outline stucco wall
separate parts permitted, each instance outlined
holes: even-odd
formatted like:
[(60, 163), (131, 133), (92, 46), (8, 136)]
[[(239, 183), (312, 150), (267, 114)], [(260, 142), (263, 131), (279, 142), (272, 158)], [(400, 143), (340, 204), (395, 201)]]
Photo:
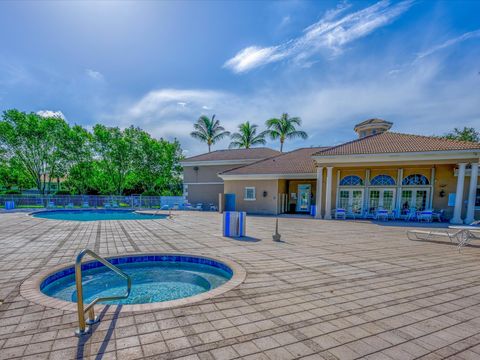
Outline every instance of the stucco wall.
[[(246, 211), (247, 213), (258, 214), (277, 214), (277, 208), (278, 186), (278, 180), (226, 180), (224, 183), (224, 194), (233, 193), (236, 195), (236, 209), (239, 211)], [(256, 193), (256, 200), (244, 200), (244, 191), (245, 187), (255, 187)], [(263, 193), (265, 190), (267, 194), (264, 198)]]
[(193, 205), (199, 203), (203, 203), (207, 205), (211, 203), (218, 207), (219, 193), (223, 193), (223, 188), (224, 188), (223, 184), (200, 184), (196, 185), (191, 183), (188, 187), (188, 194), (186, 197), (189, 203)]
[(194, 170), (194, 166), (185, 166), (183, 169), (184, 183), (210, 182), (220, 182), (224, 181), (216, 174), (234, 168), (240, 165), (223, 165), (219, 166), (215, 165), (216, 166), (197, 166), (199, 170)]

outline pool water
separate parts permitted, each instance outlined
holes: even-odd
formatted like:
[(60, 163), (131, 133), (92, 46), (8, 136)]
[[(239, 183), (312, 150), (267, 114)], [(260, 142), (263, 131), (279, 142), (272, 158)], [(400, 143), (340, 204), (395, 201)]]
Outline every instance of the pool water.
[[(146, 261), (115, 265), (131, 277), (132, 286), (130, 295), (127, 299), (99, 302), (105, 304), (138, 304), (168, 301), (188, 297), (211, 290), (227, 282), (233, 276), (227, 267), (221, 268), (205, 264), (174, 261)], [(83, 284), (84, 302), (89, 303), (98, 297), (122, 295), (126, 293), (126, 280), (103, 265), (99, 267), (82, 271), (83, 277)], [(67, 301), (77, 302), (74, 272), (45, 285), (41, 284), (41, 291), (47, 295)]]
[(114, 220), (142, 220), (161, 219), (166, 218), (167, 215), (163, 214), (154, 214), (138, 213), (132, 210), (54, 210), (50, 211), (42, 211), (31, 214), (34, 217), (39, 218), (59, 220), (82, 221)]

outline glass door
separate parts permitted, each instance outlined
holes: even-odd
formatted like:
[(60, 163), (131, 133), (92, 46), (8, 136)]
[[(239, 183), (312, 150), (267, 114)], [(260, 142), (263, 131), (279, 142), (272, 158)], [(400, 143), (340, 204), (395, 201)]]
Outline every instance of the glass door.
[(302, 184), (298, 185), (298, 195), (296, 211), (301, 212), (309, 212), (310, 210), (311, 194), (311, 185), (309, 184)]
[(426, 209), (428, 205), (428, 201), (429, 197), (430, 189), (414, 188), (415, 189), (402, 190), (401, 211), (402, 215), (408, 214), (410, 209), (414, 209), (418, 211), (422, 211)]
[(395, 189), (369, 189), (369, 213), (373, 214), (376, 210), (381, 209), (388, 210), (390, 211), (394, 209), (395, 205)]
[(363, 189), (339, 189), (339, 198), (337, 204), (337, 208), (341, 208), (346, 210), (349, 213), (361, 214), (363, 205)]

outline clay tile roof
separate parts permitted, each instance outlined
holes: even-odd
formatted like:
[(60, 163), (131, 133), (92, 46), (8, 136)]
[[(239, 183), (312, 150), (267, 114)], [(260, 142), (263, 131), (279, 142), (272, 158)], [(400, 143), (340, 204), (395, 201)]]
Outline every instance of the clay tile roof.
[(315, 153), (321, 150), (328, 149), (328, 147), (312, 147), (308, 148), (302, 148), (289, 152), (285, 153), (247, 165), (239, 167), (224, 172), (221, 174), (230, 175), (268, 174), (284, 174), (307, 173), (316, 173), (316, 168), (315, 163), (311, 156)]
[(207, 153), (202, 154), (184, 159), (183, 161), (219, 161), (226, 160), (224, 161), (233, 160), (231, 161), (240, 160), (256, 160), (263, 159), (280, 154), (280, 152), (269, 148), (263, 147), (257, 147), (259, 148), (241, 149), (234, 149), (218, 150)]
[(385, 132), (378, 134), (369, 136), (329, 148), (329, 149), (317, 152), (314, 156), (341, 155), (364, 154), (402, 153), (417, 152), (445, 151), (462, 150), (471, 150), (480, 149), (480, 143), (476, 143), (463, 141), (451, 140), (435, 137), (405, 134), (390, 132)]

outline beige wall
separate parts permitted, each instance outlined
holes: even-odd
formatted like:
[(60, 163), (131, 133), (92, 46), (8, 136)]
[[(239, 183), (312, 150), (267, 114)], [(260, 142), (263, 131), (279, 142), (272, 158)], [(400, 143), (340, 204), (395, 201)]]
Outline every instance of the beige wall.
[(240, 165), (222, 165), (220, 166), (197, 166), (199, 170), (194, 170), (194, 166), (185, 166), (183, 169), (184, 183), (210, 182), (223, 182), (223, 180), (216, 174), (234, 168)]
[(189, 203), (193, 205), (199, 203), (203, 203), (207, 205), (211, 203), (218, 207), (218, 203), (219, 193), (223, 193), (224, 185), (222, 184), (188, 184), (188, 194), (186, 197)]
[[(247, 213), (260, 214), (277, 214), (278, 180), (226, 180), (224, 183), (224, 194), (233, 193), (236, 195), (236, 209), (239, 211), (246, 211)], [(245, 187), (255, 187), (256, 195), (256, 200), (244, 200), (244, 191)], [(263, 191), (267, 191), (267, 196), (263, 196)]]

